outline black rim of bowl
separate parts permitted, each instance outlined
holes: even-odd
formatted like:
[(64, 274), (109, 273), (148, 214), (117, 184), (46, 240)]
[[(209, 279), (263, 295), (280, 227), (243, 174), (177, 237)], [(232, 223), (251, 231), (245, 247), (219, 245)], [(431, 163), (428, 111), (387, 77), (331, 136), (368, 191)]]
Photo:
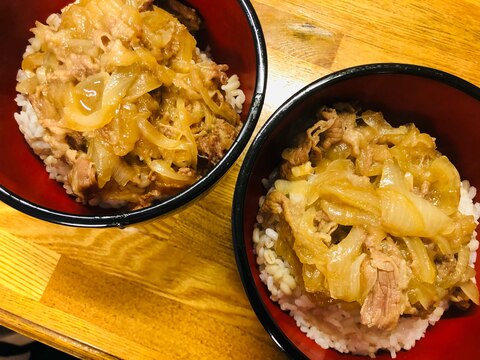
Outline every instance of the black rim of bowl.
[(266, 139), (287, 114), (306, 96), (316, 92), (319, 88), (331, 85), (343, 80), (365, 75), (378, 74), (406, 74), (433, 79), (458, 89), (476, 99), (480, 101), (480, 88), (467, 81), (446, 72), (428, 67), (409, 64), (395, 63), (376, 63), (347, 68), (327, 75), (311, 83), (300, 90), (283, 103), (271, 116), (259, 131), (248, 150), (244, 159), (238, 176), (234, 194), (232, 212), (232, 235), (235, 257), (241, 280), (252, 307), (258, 318), (267, 332), (274, 341), (285, 353), (293, 358), (304, 359), (308, 358), (302, 351), (295, 346), (271, 317), (256, 288), (254, 278), (249, 266), (247, 253), (254, 249), (246, 249), (243, 230), (245, 201), (248, 182), (259, 151), (260, 151)]
[(249, 0), (237, 0), (249, 23), (256, 53), (256, 61), (257, 71), (255, 87), (251, 105), (244, 124), (237, 138), (220, 162), (204, 177), (185, 190), (169, 198), (151, 206), (131, 212), (111, 215), (77, 215), (54, 210), (37, 205), (19, 196), (0, 185), (0, 200), (12, 207), (28, 215), (50, 222), (63, 225), (93, 228), (120, 227), (149, 220), (175, 211), (183, 207), (204, 193), (223, 177), (239, 157), (247, 144), (256, 126), (264, 102), (267, 77), (267, 51), (261, 24), (253, 7)]

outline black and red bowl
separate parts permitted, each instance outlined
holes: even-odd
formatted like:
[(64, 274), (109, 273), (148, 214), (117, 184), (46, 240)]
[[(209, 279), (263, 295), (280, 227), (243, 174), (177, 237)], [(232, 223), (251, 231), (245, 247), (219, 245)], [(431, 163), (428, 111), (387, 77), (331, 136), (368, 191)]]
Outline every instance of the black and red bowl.
[[(480, 149), (478, 136), (480, 132), (480, 89), (472, 84), (450, 74), (426, 67), (402, 64), (371, 64), (351, 68), (333, 73), (310, 84), (291, 97), (275, 112), (258, 133), (247, 153), (241, 168), (235, 190), (232, 214), (233, 243), (237, 264), (246, 293), (257, 316), (274, 341), (292, 358), (329, 359), (358, 359), (359, 357), (322, 349), (300, 331), (293, 319), (269, 298), (269, 292), (261, 281), (253, 250), (252, 235), (258, 209), (258, 200), (266, 191), (262, 184), (262, 179), (267, 178), (279, 164), (281, 151), (291, 144), (292, 135), (305, 127), (305, 122), (314, 119), (315, 110), (319, 107), (341, 101), (358, 101), (362, 108), (381, 111), (389, 122), (397, 126), (404, 123), (414, 122), (421, 131), (428, 133), (436, 138), (439, 150), (450, 158), (459, 171), (462, 179), (468, 179), (475, 188), (480, 188)], [(428, 329), (425, 338), (419, 340), (413, 350), (397, 352), (397, 359), (480, 359), (480, 347), (478, 343), (480, 331), (480, 309), (474, 307), (466, 313), (447, 313), (435, 326)], [(390, 359), (390, 354), (380, 353), (377, 359)], [(480, 271), (480, 266), (477, 261), (477, 275)]]
[(212, 188), (235, 162), (248, 143), (259, 117), (264, 100), (267, 72), (266, 47), (260, 23), (252, 6), (248, 0), (234, 0), (216, 1), (214, 5), (209, 0), (191, 0), (184, 2), (196, 9), (204, 21), (204, 26), (199, 35), (199, 43), (210, 47), (213, 58), (219, 63), (229, 64), (229, 72), (239, 75), (246, 98), (242, 115), (244, 125), (238, 137), (224, 157), (209, 173), (187, 189), (165, 200), (143, 209), (129, 212), (119, 212), (115, 210), (106, 210), (82, 205), (66, 194), (62, 186), (49, 178), (42, 163), (29, 148), (18, 128), (14, 115), (18, 110), (15, 100), (16, 74), (21, 65), (22, 55), (32, 34), (28, 31), (35, 25), (36, 20), (44, 23), (49, 14), (57, 12), (72, 1), (62, 0), (26, 0), (24, 1), (2, 1), (0, 5), (0, 31), (2, 35), (2, 51), (0, 55), (0, 105), (2, 110), (0, 114), (0, 200), (20, 211), (37, 218), (59, 224), (84, 227), (100, 227), (123, 226), (155, 218), (182, 208)]

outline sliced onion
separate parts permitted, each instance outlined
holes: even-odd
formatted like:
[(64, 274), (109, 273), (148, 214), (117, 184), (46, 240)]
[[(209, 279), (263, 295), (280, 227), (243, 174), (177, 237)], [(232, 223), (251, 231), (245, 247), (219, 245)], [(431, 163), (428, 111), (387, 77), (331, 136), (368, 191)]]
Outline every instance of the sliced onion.
[(366, 233), (361, 227), (353, 227), (345, 238), (337, 244), (331, 247), (328, 253), (327, 276), (328, 287), (332, 298), (339, 299), (350, 302), (359, 300), (361, 296), (360, 286), (361, 276), (360, 267), (366, 255), (361, 253), (361, 247), (366, 237)]
[(150, 168), (162, 177), (171, 180), (179, 182), (188, 184), (193, 183), (196, 179), (191, 176), (177, 172), (164, 160), (157, 159), (149, 162), (148, 164)]
[(409, 250), (412, 258), (413, 259), (411, 268), (416, 277), (421, 281), (431, 284), (435, 283), (436, 273), (436, 269), (434, 264), (432, 260), (429, 256), (427, 252), (426, 248), (422, 240), (418, 237), (402, 237)]
[(479, 294), (479, 292), (477, 286), (471, 280), (459, 286), (461, 289), (465, 294), (470, 299), (477, 305), (480, 305)]

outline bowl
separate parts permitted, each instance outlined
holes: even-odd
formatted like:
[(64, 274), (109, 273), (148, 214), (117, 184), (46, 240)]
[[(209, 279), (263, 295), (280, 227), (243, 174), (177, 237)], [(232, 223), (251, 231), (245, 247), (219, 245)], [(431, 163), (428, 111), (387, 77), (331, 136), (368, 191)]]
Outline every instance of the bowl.
[[(103, 209), (82, 205), (66, 194), (61, 185), (48, 177), (43, 164), (32, 152), (23, 137), (14, 118), (14, 113), (19, 110), (14, 100), (16, 96), (16, 74), (21, 65), (22, 55), (32, 34), (29, 30), (37, 20), (44, 23), (49, 14), (57, 12), (70, 2), (65, 0), (3, 2), (0, 6), (0, 30), (3, 34), (3, 54), (0, 58), (0, 88), (2, 112), (0, 116), (0, 200), (18, 210), (36, 218), (59, 224), (82, 227), (104, 227), (123, 226), (148, 220), (171, 213), (182, 208), (212, 188), (234, 163), (246, 146), (255, 128), (263, 103), (266, 84), (267, 64), (265, 43), (260, 23), (252, 6), (248, 0), (237, 0), (221, 1), (212, 6), (207, 0), (190, 0), (185, 3), (196, 9), (204, 21), (204, 26), (200, 31), (197, 38), (199, 45), (203, 50), (208, 44), (215, 62), (229, 64), (229, 73), (239, 75), (246, 98), (241, 116), (244, 125), (240, 133), (221, 161), (203, 177), (187, 189), (177, 194), (143, 209), (127, 212)], [(240, 47), (237, 39), (242, 39)]]
[[(232, 220), (233, 243), (238, 269), (247, 295), (258, 318), (277, 345), (292, 358), (329, 359), (358, 359), (358, 356), (340, 354), (334, 350), (324, 350), (301, 332), (292, 318), (270, 299), (266, 286), (261, 282), (253, 248), (252, 232), (255, 225), (259, 199), (266, 191), (261, 180), (268, 177), (279, 164), (282, 150), (291, 144), (291, 137), (303, 127), (306, 119), (314, 119), (315, 110), (322, 105), (330, 105), (336, 102), (358, 100), (362, 108), (382, 111), (386, 119), (394, 126), (413, 121), (421, 131), (428, 133), (436, 138), (439, 150), (450, 158), (463, 179), (468, 179), (473, 186), (480, 188), (480, 150), (477, 137), (480, 131), (480, 89), (472, 84), (450, 74), (430, 68), (406, 64), (383, 63), (363, 65), (335, 72), (312, 83), (299, 91), (278, 108), (257, 134), (243, 161), (237, 182), (233, 201)], [(478, 345), (478, 334), (480, 330), (480, 309), (474, 306), (469, 311), (462, 313), (448, 311), (434, 327), (429, 327), (424, 338), (418, 341), (412, 350), (397, 352), (397, 359), (449, 359), (454, 358), (469, 359), (480, 358), (480, 349)], [(377, 359), (390, 359), (389, 354), (379, 352)], [(480, 279), (480, 266), (477, 260), (477, 284)]]

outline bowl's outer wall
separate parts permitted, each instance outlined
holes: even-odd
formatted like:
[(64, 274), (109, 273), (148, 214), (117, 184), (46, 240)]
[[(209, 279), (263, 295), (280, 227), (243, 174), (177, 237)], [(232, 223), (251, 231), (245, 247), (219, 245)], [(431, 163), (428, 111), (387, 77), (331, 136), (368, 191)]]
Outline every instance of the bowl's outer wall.
[[(0, 56), (0, 84), (1, 92), (0, 105), (2, 110), (0, 114), (0, 185), (12, 193), (15, 197), (51, 210), (82, 215), (116, 215), (116, 210), (104, 210), (82, 206), (69, 197), (60, 184), (49, 178), (42, 163), (33, 153), (25, 142), (14, 118), (14, 113), (19, 110), (14, 101), (17, 71), (21, 65), (22, 55), (32, 34), (29, 30), (37, 20), (44, 23), (49, 14), (57, 12), (70, 2), (65, 0), (57, 0), (41, 1), (32, 0), (28, 1), (2, 1), (0, 7), (0, 31), (4, 35), (2, 52)], [(192, 0), (188, 2), (201, 13), (205, 26), (200, 33), (199, 46), (209, 44), (216, 62), (229, 64), (229, 74), (239, 74), (246, 97), (242, 119), (246, 120), (250, 106), (254, 100), (256, 84), (257, 53), (250, 25), (238, 1), (217, 1), (214, 7), (208, 0)], [(32, 204), (22, 207), (31, 212)], [(12, 199), (6, 199), (16, 205), (20, 202)], [(253, 125), (249, 131), (253, 131)]]
[[(472, 185), (480, 189), (480, 149), (477, 136), (480, 129), (480, 100), (453, 87), (430, 78), (405, 74), (385, 74), (381, 73), (356, 77), (319, 87), (307, 98), (300, 102), (291, 102), (287, 108), (280, 108), (269, 121), (276, 125), (264, 131), (268, 124), (260, 131), (260, 136), (265, 140), (258, 143), (255, 153), (248, 152), (244, 163), (252, 162), (253, 166), (239, 181), (247, 181), (243, 199), (237, 199), (244, 202), (243, 214), (243, 223), (238, 223), (234, 218), (234, 226), (243, 226), (244, 243), (236, 249), (238, 253), (244, 246), (248, 263), (246, 272), (250, 272), (251, 277), (242, 274), (244, 283), (252, 280), (260, 298), (250, 297), (253, 306), (260, 317), (273, 319), (273, 326), (267, 329), (279, 344), (285, 348), (298, 348), (301, 352), (293, 352), (294, 356), (304, 355), (313, 359), (357, 359), (357, 357), (340, 354), (334, 351), (325, 351), (301, 333), (291, 317), (270, 300), (268, 291), (259, 278), (258, 269), (252, 249), (252, 232), (258, 207), (258, 198), (266, 193), (261, 180), (266, 177), (279, 165), (281, 151), (291, 143), (295, 134), (313, 123), (315, 111), (321, 106), (343, 101), (357, 101), (363, 110), (368, 109), (382, 111), (389, 122), (397, 126), (405, 123), (414, 122), (420, 130), (436, 137), (438, 148), (450, 158), (459, 171), (462, 178), (470, 180)], [(428, 331), (428, 335), (408, 352), (397, 353), (397, 359), (425, 359), (480, 358), (480, 350), (477, 337), (480, 330), (480, 312), (476, 307), (465, 315), (444, 319)], [(390, 358), (390, 355), (382, 354), (378, 358)], [(477, 275), (480, 271), (480, 266), (477, 261)], [(294, 346), (285, 341), (285, 335)], [(243, 255), (237, 254), (237, 262)], [(466, 354), (464, 358), (458, 354)]]

